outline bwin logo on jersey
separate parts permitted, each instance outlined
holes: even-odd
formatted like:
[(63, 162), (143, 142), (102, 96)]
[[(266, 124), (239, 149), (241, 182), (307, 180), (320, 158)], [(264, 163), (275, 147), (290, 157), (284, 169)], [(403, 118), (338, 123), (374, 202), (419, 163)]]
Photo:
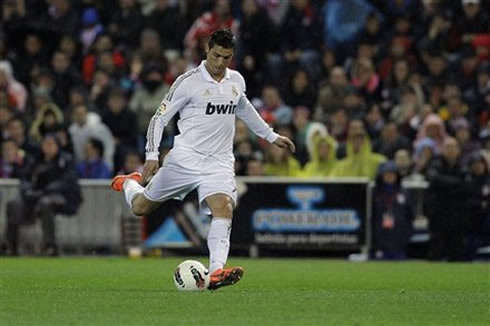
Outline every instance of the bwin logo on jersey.
[(218, 114), (234, 114), (236, 109), (237, 105), (233, 104), (233, 101), (230, 101), (230, 103), (225, 105), (226, 104), (222, 104), (216, 105), (209, 102), (207, 103), (206, 112), (207, 115)]

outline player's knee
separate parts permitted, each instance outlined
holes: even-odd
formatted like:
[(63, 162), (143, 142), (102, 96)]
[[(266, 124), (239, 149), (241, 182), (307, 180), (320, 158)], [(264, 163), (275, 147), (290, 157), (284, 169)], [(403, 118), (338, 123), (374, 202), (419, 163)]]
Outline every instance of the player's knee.
[(217, 204), (215, 205), (214, 209), (212, 209), (213, 216), (217, 216), (227, 218), (232, 218), (233, 210), (233, 204), (231, 200), (232, 199), (226, 198), (221, 201)]
[(146, 201), (141, 199), (141, 197), (137, 197), (133, 200), (132, 205), (132, 210), (134, 215), (139, 216), (148, 215), (151, 211), (151, 205), (149, 205)]

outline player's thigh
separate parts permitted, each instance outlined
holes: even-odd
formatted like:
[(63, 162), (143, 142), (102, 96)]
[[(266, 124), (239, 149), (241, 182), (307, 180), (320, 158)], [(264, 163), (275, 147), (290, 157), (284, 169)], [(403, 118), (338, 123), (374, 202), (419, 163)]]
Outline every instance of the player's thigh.
[(146, 200), (152, 202), (160, 203), (169, 199), (175, 198), (178, 199), (182, 199), (191, 191), (197, 187), (198, 183), (198, 176), (194, 171), (190, 171), (182, 168), (175, 168), (164, 165), (163, 167), (159, 169), (145, 188), (143, 194)]
[(211, 214), (216, 217), (227, 217), (231, 218), (233, 209), (236, 205), (237, 201), (237, 191), (235, 179), (233, 171), (225, 172), (223, 172), (203, 177), (199, 185), (198, 192), (202, 208), (208, 208), (211, 210)]

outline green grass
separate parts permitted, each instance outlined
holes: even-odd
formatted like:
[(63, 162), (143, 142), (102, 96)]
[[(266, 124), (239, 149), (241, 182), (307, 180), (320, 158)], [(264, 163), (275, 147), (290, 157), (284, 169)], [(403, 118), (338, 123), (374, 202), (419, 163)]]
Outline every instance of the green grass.
[(183, 258), (171, 258), (132, 260), (121, 258), (76, 258), (44, 259), (28, 258), (4, 259), (0, 260), (0, 325), (234, 325), (454, 325), (490, 325), (490, 264), (442, 264), (419, 262), (397, 263), (351, 263), (342, 261), (302, 259), (232, 259), (229, 263), (245, 266), (245, 273), (241, 282), (236, 285), (213, 292), (192, 293), (176, 292), (172, 279), (172, 271)]

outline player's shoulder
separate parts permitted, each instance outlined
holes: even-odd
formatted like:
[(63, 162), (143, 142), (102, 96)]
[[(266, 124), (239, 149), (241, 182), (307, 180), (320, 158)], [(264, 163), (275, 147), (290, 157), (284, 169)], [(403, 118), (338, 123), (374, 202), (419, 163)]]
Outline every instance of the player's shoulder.
[(193, 84), (195, 84), (201, 74), (200, 73), (200, 66), (190, 70), (178, 76), (171, 86), (169, 91), (167, 95), (167, 99), (170, 100), (175, 92), (178, 94), (186, 94), (188, 89), (191, 89)]
[(174, 85), (178, 86), (179, 84), (188, 83), (200, 78), (201, 67), (197, 67), (192, 69), (191, 69), (184, 73), (178, 76), (174, 82), (173, 86)]
[(230, 75), (230, 79), (235, 82), (239, 83), (241, 85), (245, 86), (245, 80), (241, 73), (236, 70), (235, 70), (228, 68), (229, 73)]

